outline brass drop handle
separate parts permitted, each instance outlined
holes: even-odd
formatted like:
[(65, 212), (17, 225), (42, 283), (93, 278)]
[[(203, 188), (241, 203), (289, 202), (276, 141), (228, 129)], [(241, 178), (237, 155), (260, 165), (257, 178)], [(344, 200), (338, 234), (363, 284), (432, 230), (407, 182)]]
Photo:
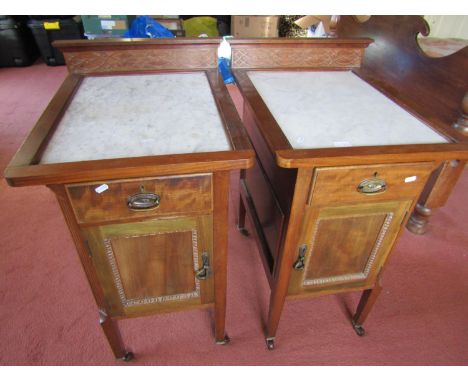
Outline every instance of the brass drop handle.
[(296, 270), (300, 270), (304, 269), (305, 263), (305, 256), (307, 248), (307, 245), (304, 244), (299, 247), (299, 252), (297, 260), (294, 262), (293, 267)]
[(373, 178), (366, 179), (361, 182), (358, 186), (357, 189), (358, 191), (364, 194), (376, 194), (381, 193), (385, 191), (387, 187), (385, 180), (377, 178), (378, 173), (375, 173)]
[(160, 195), (153, 193), (141, 192), (143, 193), (138, 193), (130, 196), (127, 200), (127, 205), (129, 209), (136, 211), (141, 211), (154, 209), (160, 205)]
[(202, 267), (198, 269), (195, 273), (195, 277), (199, 280), (206, 280), (210, 268), (209, 261), (209, 257), (207, 252), (203, 252), (202, 255)]

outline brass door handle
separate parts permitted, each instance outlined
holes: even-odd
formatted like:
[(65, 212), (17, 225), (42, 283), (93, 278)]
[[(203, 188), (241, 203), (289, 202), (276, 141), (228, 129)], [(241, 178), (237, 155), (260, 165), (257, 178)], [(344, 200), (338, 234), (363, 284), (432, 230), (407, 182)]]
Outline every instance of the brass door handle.
[(160, 197), (158, 194), (150, 193), (138, 193), (128, 197), (127, 201), (127, 205), (129, 209), (137, 211), (141, 211), (154, 209), (160, 205)]
[(203, 252), (202, 255), (202, 267), (198, 269), (195, 273), (195, 277), (199, 280), (205, 280), (208, 276), (209, 271), (210, 267), (209, 262), (209, 257), (207, 252)]
[(297, 260), (294, 262), (293, 267), (293, 268), (297, 270), (301, 270), (304, 269), (305, 263), (305, 256), (307, 248), (307, 245), (304, 244), (299, 247), (299, 252)]

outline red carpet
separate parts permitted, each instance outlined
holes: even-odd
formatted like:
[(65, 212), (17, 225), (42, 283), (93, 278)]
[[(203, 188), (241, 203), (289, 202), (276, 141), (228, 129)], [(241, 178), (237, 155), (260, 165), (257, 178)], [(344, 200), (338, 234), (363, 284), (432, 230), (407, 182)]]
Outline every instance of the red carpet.
[[(349, 310), (354, 310), (359, 294), (320, 297), (287, 302), (278, 331), (276, 350), (267, 351), (263, 337), (263, 325), (267, 312), (269, 290), (253, 239), (241, 236), (234, 227), (234, 212), (238, 197), (232, 194), (229, 257), (227, 330), (232, 339), (229, 345), (221, 347), (214, 344), (211, 310), (198, 310), (120, 321), (124, 340), (136, 354), (135, 365), (468, 365), (468, 237), (466, 233), (468, 170), (462, 178), (445, 207), (437, 212), (432, 221), (432, 230), (424, 236), (416, 236), (406, 231), (397, 246), (383, 276), (383, 291), (366, 323), (367, 336), (357, 337), (348, 321)], [(65, 223), (52, 193), (45, 187), (9, 188), (3, 178), (0, 182), (0, 365), (120, 365), (124, 363), (115, 361), (98, 324), (98, 314)], [(66, 68), (37, 64), (28, 68), (0, 69), (0, 167), (2, 171), (65, 76)]]

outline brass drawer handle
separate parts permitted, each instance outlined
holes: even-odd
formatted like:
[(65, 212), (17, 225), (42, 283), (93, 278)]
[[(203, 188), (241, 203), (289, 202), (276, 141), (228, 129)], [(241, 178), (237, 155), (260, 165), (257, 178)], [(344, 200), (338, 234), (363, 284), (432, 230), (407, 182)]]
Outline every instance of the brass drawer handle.
[(207, 276), (208, 276), (208, 272), (210, 268), (209, 261), (208, 253), (207, 252), (203, 252), (202, 255), (202, 267), (195, 272), (195, 277), (199, 280), (206, 280)]
[(137, 211), (141, 211), (154, 209), (160, 205), (160, 197), (158, 194), (150, 193), (138, 193), (128, 197), (127, 201), (127, 205), (129, 209)]
[(358, 185), (357, 190), (362, 193), (365, 194), (374, 194), (381, 193), (385, 191), (387, 187), (386, 183), (383, 179), (373, 178), (369, 178), (371, 179), (366, 179), (364, 180)]

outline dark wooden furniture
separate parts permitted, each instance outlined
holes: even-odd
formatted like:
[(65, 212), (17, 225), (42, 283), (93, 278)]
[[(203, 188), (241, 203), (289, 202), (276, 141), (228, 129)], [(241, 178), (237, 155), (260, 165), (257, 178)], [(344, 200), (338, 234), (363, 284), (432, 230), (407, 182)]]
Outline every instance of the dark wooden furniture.
[[(429, 35), (429, 26), (421, 16), (374, 16), (364, 23), (351, 16), (342, 16), (338, 24), (337, 36), (347, 38), (366, 36), (373, 39), (375, 43), (369, 46), (361, 67), (355, 70), (363, 78), (384, 93), (393, 98), (412, 113), (423, 118), (436, 128), (452, 136), (458, 142), (468, 142), (468, 130), (466, 126), (467, 101), (462, 102), (468, 90), (468, 46), (448, 56), (435, 58), (427, 56), (418, 45), (417, 37), (419, 33), (425, 36)], [(429, 219), (435, 209), (443, 206), (466, 165), (466, 161), (451, 162), (445, 160), (433, 174), (430, 181), (422, 194), (406, 227), (413, 233), (422, 234), (427, 232)]]
[[(194, 40), (188, 39), (151, 40), (61, 41), (54, 44), (63, 51), (70, 73), (5, 171), (5, 177), (11, 186), (46, 185), (55, 193), (71, 233), (99, 310), (101, 326), (116, 358), (130, 360), (134, 354), (125, 350), (116, 323), (117, 319), (189, 308), (214, 307), (216, 343), (223, 344), (229, 340), (225, 332), (228, 203), (230, 170), (247, 169), (253, 162), (254, 152), (222, 80), (217, 74), (216, 55), (219, 39)], [(184, 110), (172, 103), (174, 118), (189, 107), (189, 120), (195, 119), (199, 110), (191, 110), (190, 105), (208, 104), (211, 111), (211, 120), (218, 120), (226, 145), (225, 149), (206, 152), (199, 149), (159, 155), (157, 151), (142, 156), (139, 151), (145, 139), (118, 141), (121, 126), (130, 114), (137, 129), (144, 129), (162, 115), (151, 110), (164, 110), (164, 98), (160, 108), (154, 103), (144, 110), (149, 121), (141, 123), (142, 111), (125, 110), (116, 119), (112, 119), (116, 113), (115, 98), (108, 96), (101, 82), (111, 84), (117, 81), (152, 81), (177, 78), (176, 85), (194, 77), (206, 84), (205, 101), (197, 103), (199, 93), (193, 93), (191, 99), (184, 99)], [(104, 106), (91, 115), (90, 131), (85, 131), (83, 139), (77, 137), (67, 141), (61, 133), (64, 125), (69, 124), (69, 132), (82, 127), (70, 121), (72, 110), (77, 108), (76, 119), (86, 113), (86, 107), (80, 109), (80, 102), (88, 106), (86, 96), (92, 89), (92, 84), (98, 84)], [(110, 145), (91, 160), (82, 151), (96, 140), (98, 128), (109, 137)], [(170, 119), (164, 126), (160, 137), (150, 137), (153, 147), (159, 138), (169, 140), (178, 128)], [(65, 139), (63, 160), (51, 157), (49, 150), (61, 142), (53, 139), (58, 135)], [(112, 149), (135, 150), (132, 155), (103, 156)], [(130, 93), (144, 104), (148, 95), (145, 87), (141, 93)], [(98, 126), (102, 116), (112, 120), (111, 125)], [(195, 130), (178, 140), (191, 142)], [(197, 143), (211, 139), (202, 135)], [(202, 114), (198, 118), (204, 121), (210, 118)], [(203, 122), (193, 128), (202, 131)], [(69, 161), (76, 153), (81, 159)], [(123, 94), (123, 104), (131, 99)], [(82, 143), (81, 150), (73, 150)]]
[[(393, 247), (418, 199), (424, 198), (423, 189), (440, 180), (441, 168), (454, 182), (468, 156), (468, 145), (464, 136), (452, 126), (456, 119), (455, 111), (446, 114), (444, 119), (434, 119), (435, 111), (424, 113), (438, 103), (433, 101), (426, 108), (412, 106), (424, 102), (424, 92), (408, 93), (395, 87), (404, 82), (382, 72), (371, 77), (366, 70), (374, 60), (386, 60), (372, 54), (371, 46), (383, 43), (364, 39), (336, 39), (261, 40), (232, 40), (232, 61), (237, 84), (244, 99), (243, 120), (258, 157), (252, 168), (242, 172), (240, 205), (238, 225), (241, 232), (246, 233), (245, 218), (247, 212), (271, 288), (271, 293), (266, 335), (267, 347), (272, 350), (283, 306), (286, 299), (353, 291), (364, 291), (351, 324), (359, 336), (364, 334), (363, 324), (381, 290), (379, 279)], [(295, 113), (302, 115), (302, 110), (292, 111), (288, 97), (298, 102), (314, 90), (313, 82), (325, 73), (327, 81), (338, 75), (344, 78), (356, 75), (364, 86), (372, 85), (374, 95), (385, 103), (392, 103), (397, 114), (402, 113), (424, 125), (423, 130), (438, 132), (444, 143), (405, 142), (405, 136), (412, 131), (400, 130), (401, 144), (367, 144), (364, 135), (362, 145), (343, 142), (313, 148), (321, 133), (327, 133), (332, 127), (333, 115), (326, 114), (330, 123), (317, 124), (321, 117), (320, 109), (305, 121), (293, 119), (289, 126), (285, 118)], [(355, 117), (372, 109), (373, 100), (366, 105), (358, 105), (346, 114), (333, 114), (345, 126), (350, 126)], [(312, 148), (300, 147), (301, 137), (294, 141), (287, 137), (286, 129), (307, 129), (315, 138), (310, 140)], [(432, 69), (394, 57), (391, 62), (381, 63), (387, 68), (394, 66), (421, 73)], [(394, 132), (385, 131), (381, 119), (373, 128), (385, 139)], [(420, 89), (426, 84), (407, 78), (405, 88)], [(339, 141), (346, 141), (360, 125), (343, 132)], [(307, 110), (316, 102), (321, 106), (321, 96), (298, 107)], [(283, 95), (283, 100), (273, 99), (268, 92), (270, 88)], [(290, 76), (279, 85), (274, 73)], [(455, 97), (461, 103), (462, 93), (459, 88), (451, 104), (455, 109)], [(338, 83), (332, 87), (345, 95), (349, 88), (341, 89)], [(289, 86), (288, 79), (300, 78)], [(401, 54), (393, 44), (394, 55)], [(318, 95), (326, 94), (322, 87)]]

